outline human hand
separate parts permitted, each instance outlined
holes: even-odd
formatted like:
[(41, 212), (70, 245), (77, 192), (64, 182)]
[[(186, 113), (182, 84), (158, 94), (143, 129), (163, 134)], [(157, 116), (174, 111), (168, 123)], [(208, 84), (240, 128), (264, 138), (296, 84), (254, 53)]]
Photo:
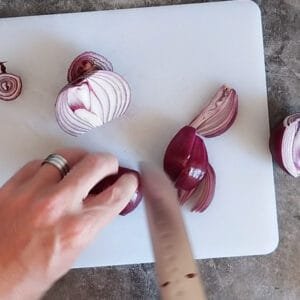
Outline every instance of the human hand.
[(91, 154), (79, 149), (62, 149), (56, 153), (65, 157), (72, 169), (62, 180), (59, 170), (49, 164), (41, 166), (42, 160), (31, 161), (20, 170), (0, 189), (0, 299), (38, 299), (56, 280), (67, 272), (81, 252), (95, 236), (97, 232), (113, 219), (127, 204), (137, 188), (137, 178), (131, 174), (124, 175), (112, 186), (97, 196), (87, 196), (92, 187), (103, 178), (118, 172), (118, 160), (109, 154)]

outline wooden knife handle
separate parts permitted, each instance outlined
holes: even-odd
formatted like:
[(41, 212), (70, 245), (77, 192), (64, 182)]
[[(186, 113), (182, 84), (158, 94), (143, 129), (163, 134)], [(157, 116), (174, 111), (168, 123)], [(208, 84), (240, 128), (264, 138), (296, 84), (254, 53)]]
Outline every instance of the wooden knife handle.
[(146, 182), (146, 187), (144, 191), (148, 222), (153, 245), (155, 260), (155, 266), (162, 299), (165, 300), (182, 299), (187, 300), (201, 300), (206, 298), (200, 276), (198, 272), (196, 264), (193, 258), (191, 249), (181, 213), (180, 207), (177, 200), (177, 194), (169, 181), (160, 183), (164, 186), (153, 185), (149, 186)]

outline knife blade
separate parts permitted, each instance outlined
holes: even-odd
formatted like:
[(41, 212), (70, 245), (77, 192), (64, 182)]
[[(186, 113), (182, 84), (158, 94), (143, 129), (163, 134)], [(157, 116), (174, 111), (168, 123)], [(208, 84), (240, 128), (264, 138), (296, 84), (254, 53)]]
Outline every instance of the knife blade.
[(160, 293), (163, 300), (183, 299), (186, 300), (204, 300), (206, 298), (202, 282), (194, 259), (181, 213), (176, 190), (173, 185), (164, 172), (160, 168), (143, 161), (140, 165), (143, 191), (145, 198), (145, 204), (155, 260), (155, 266), (158, 284), (160, 288)]

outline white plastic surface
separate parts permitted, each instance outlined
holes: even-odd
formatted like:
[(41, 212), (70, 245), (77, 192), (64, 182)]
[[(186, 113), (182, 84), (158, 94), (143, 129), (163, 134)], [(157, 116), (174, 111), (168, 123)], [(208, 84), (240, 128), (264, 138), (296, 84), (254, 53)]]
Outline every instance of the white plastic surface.
[[(239, 113), (236, 123), (228, 132), (220, 137), (206, 140), (211, 163), (214, 167), (217, 175), (217, 191), (213, 202), (204, 214), (190, 213), (187, 208), (182, 209), (196, 258), (205, 258), (265, 254), (275, 249), (278, 242), (278, 233), (272, 164), (268, 148), (269, 130), (261, 18), (259, 8), (250, 1), (223, 2), (84, 13), (0, 19), (0, 60), (8, 61), (7, 70), (22, 76), (24, 88), (22, 95), (18, 100), (8, 103), (0, 102), (1, 137), (0, 158), (0, 180), (1, 184), (26, 161), (38, 157), (43, 158), (58, 147), (67, 146), (81, 146), (93, 151), (108, 151), (117, 155), (123, 165), (136, 168), (139, 160), (161, 161), (166, 146), (178, 129), (191, 120), (223, 82), (237, 89), (240, 100)], [(74, 138), (61, 131), (55, 120), (54, 105), (57, 93), (66, 82), (67, 68), (74, 57), (84, 50), (92, 50), (104, 55), (113, 62), (114, 69), (127, 79), (132, 89), (132, 103), (125, 117), (90, 132), (79, 138)], [(103, 231), (89, 249), (84, 252), (76, 264), (77, 267), (111, 265), (151, 262), (153, 258), (143, 204), (136, 211), (126, 217), (119, 217)]]

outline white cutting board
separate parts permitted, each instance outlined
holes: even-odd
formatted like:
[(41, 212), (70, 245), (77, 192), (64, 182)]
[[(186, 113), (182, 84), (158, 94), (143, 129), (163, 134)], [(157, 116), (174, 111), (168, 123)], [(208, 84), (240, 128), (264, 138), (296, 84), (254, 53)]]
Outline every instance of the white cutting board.
[[(204, 214), (190, 213), (187, 208), (182, 209), (196, 258), (205, 258), (265, 254), (274, 250), (278, 242), (278, 232), (271, 157), (268, 150), (269, 131), (261, 17), (258, 7), (250, 1), (223, 2), (71, 14), (0, 19), (0, 60), (8, 60), (7, 69), (22, 76), (24, 87), (22, 95), (17, 101), (9, 103), (0, 102), (1, 137), (0, 158), (0, 183), (2, 183), (25, 162), (36, 157), (44, 157), (60, 146), (81, 146), (92, 151), (109, 151), (117, 155), (123, 165), (136, 168), (139, 160), (149, 160), (161, 162), (164, 151), (172, 136), (198, 112), (223, 82), (237, 89), (240, 99), (239, 113), (236, 123), (228, 132), (220, 137), (206, 140), (210, 159), (217, 173), (217, 187), (214, 201)], [(114, 69), (127, 79), (132, 89), (132, 102), (126, 116), (78, 138), (74, 138), (61, 131), (56, 122), (54, 114), (54, 104), (57, 93), (66, 82), (66, 71), (71, 61), (76, 55), (85, 50), (91, 50), (101, 53), (113, 62)], [(152, 262), (153, 258), (145, 215), (144, 206), (140, 205), (136, 211), (126, 217), (119, 217), (102, 232), (94, 243), (81, 256), (75, 266), (97, 266)]]

